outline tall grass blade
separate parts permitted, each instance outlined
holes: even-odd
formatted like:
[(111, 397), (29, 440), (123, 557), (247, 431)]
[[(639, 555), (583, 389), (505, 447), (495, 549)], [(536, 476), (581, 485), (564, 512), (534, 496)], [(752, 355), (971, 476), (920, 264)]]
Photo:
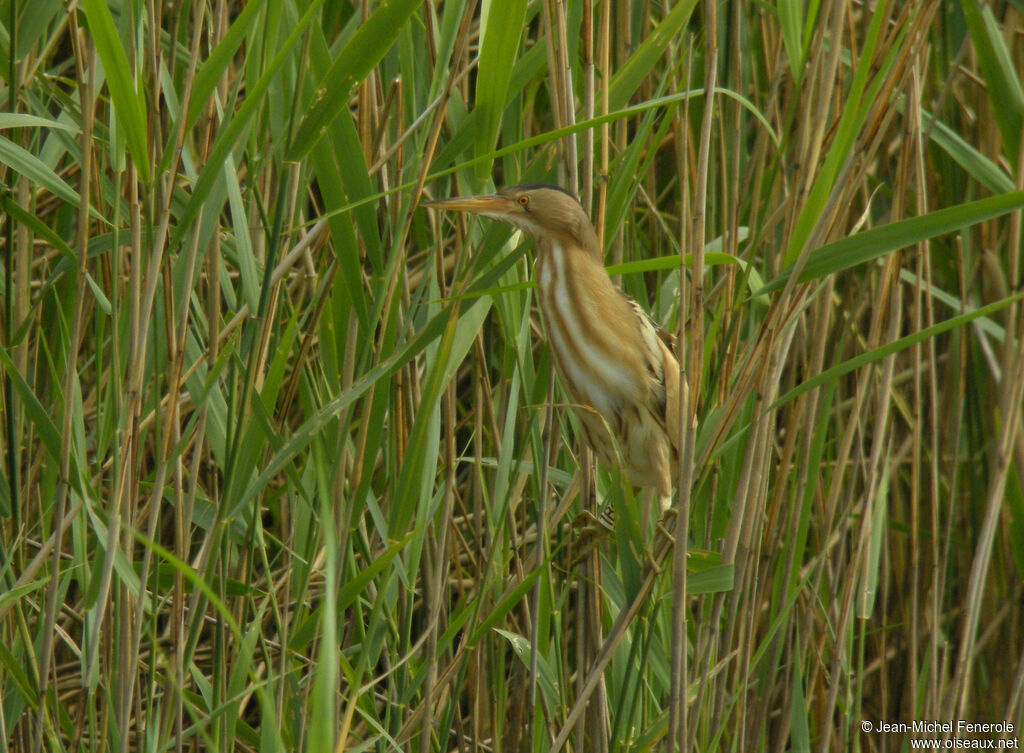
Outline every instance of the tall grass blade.
[(519, 45), (527, 5), (526, 0), (504, 0), (487, 4), (486, 25), (481, 35), (478, 71), (476, 82), (476, 100), (474, 108), (478, 121), (475, 133), (476, 178), (479, 183), (486, 181), (490, 174), (490, 168), (485, 157), (494, 151), (497, 141), (503, 113), (510, 98), (509, 84)]
[[(978, 200), (871, 229), (826, 245), (812, 252), (798, 279), (800, 283), (808, 282), (849, 269), (899, 249), (980, 223), (1024, 208), (1024, 190)], [(785, 271), (758, 291), (755, 295), (769, 294), (782, 288), (789, 279), (790, 271)]]
[(422, 0), (396, 0), (380, 5), (359, 28), (339, 53), (326, 75), (318, 84), (310, 109), (301, 122), (289, 152), (289, 159), (298, 160), (306, 156), (316, 141), (321, 138), (341, 111), (348, 107), (348, 99), (352, 88), (366, 77), (391, 47), (411, 15), (422, 4)]
[(106, 80), (119, 125), (124, 131), (127, 145), (135, 166), (143, 183), (148, 183), (150, 179), (150, 160), (147, 148), (148, 132), (144, 92), (137, 87), (125, 50), (117, 33), (109, 8), (104, 0), (83, 0), (82, 6), (93, 42), (102, 61)]

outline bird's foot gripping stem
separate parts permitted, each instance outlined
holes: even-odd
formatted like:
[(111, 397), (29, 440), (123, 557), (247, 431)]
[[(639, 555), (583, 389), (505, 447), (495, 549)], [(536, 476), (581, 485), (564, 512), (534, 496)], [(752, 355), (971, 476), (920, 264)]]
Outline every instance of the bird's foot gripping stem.
[(614, 511), (610, 505), (597, 515), (586, 509), (574, 518), (571, 525), (575, 533), (579, 550), (573, 562), (574, 566), (579, 564), (591, 554), (595, 548), (613, 536), (615, 519)]

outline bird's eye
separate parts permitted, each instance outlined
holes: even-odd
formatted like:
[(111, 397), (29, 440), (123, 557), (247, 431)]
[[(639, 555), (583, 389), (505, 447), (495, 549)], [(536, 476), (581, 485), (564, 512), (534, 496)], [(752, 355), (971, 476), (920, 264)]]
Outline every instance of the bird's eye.
[(529, 197), (525, 195), (518, 196), (518, 203), (524, 207), (526, 207), (529, 203)]

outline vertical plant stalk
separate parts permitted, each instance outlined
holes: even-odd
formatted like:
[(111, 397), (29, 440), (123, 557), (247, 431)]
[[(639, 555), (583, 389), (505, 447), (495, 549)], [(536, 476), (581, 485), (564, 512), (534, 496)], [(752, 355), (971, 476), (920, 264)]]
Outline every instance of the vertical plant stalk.
[[(910, 627), (909, 655), (905, 681), (908, 687), (914, 688), (914, 697), (923, 698), (921, 718), (933, 718), (928, 710), (936, 696), (930, 691), (937, 678), (932, 671), (938, 656), (938, 645), (933, 645), (935, 653), (929, 664), (929, 672), (923, 677), (924, 689), (920, 688), (922, 677), (920, 670), (919, 644), (921, 632), (921, 614), (922, 554), (921, 515), (922, 503), (926, 498), (922, 492), (924, 428), (930, 425), (930, 442), (935, 450), (938, 439), (937, 409), (938, 397), (935, 393), (935, 342), (933, 338), (925, 344), (915, 345), (912, 354), (913, 414), (919, 418), (913, 423), (911, 467), (910, 514), (911, 598), (909, 619)], [(909, 91), (910, 106), (906, 109), (911, 120), (908, 127), (913, 139), (913, 169), (910, 179), (916, 200), (915, 212), (920, 216), (928, 212), (925, 153), (920, 114), (923, 108), (921, 81), (921, 71), (927, 69), (927, 56), (923, 55), (912, 67)], [(916, 281), (912, 293), (912, 329), (917, 332), (934, 323), (931, 308), (931, 296), (924, 296), (924, 280), (931, 280), (928, 243), (917, 245), (914, 257)], [(932, 554), (932, 572), (938, 574), (937, 538), (930, 541), (929, 550)], [(927, 368), (929, 377), (927, 387), (931, 392), (926, 401), (924, 379)], [(937, 589), (932, 592), (936, 603), (941, 592)], [(930, 631), (934, 640), (938, 631)], [(933, 468), (937, 457), (933, 455)]]
[[(610, 123), (604, 122), (600, 127), (600, 170), (597, 188), (598, 192), (597, 207), (594, 217), (594, 224), (597, 230), (600, 247), (605, 248), (605, 231), (609, 174), (609, 163), (611, 147), (610, 136)], [(607, 115), (609, 108), (609, 91), (611, 75), (610, 64), (610, 25), (612, 0), (603, 0), (601, 4), (599, 34), (597, 43), (598, 51), (599, 67), (601, 74), (601, 115)], [(613, 259), (616, 263), (621, 261), (621, 251), (618, 251), (619, 259)]]
[[(910, 537), (911, 599), (909, 617), (910, 634), (908, 664), (904, 680), (907, 686), (913, 688), (915, 697), (924, 699), (923, 707), (927, 709), (928, 695), (919, 688), (922, 680), (920, 673), (919, 640), (921, 627), (920, 588), (922, 582), (921, 525), (923, 424), (929, 417), (925, 412), (922, 380), (924, 347), (916, 344), (911, 352), (912, 366), (912, 397), (913, 413), (917, 418), (912, 428), (913, 449), (911, 455), (909, 507), (910, 517)], [(912, 68), (907, 111), (913, 122), (908, 127), (914, 140), (914, 162), (911, 180), (918, 199), (915, 209), (920, 216), (923, 212), (925, 185), (923, 181), (924, 159), (922, 148), (920, 113), (922, 106), (920, 83), (920, 69), (925, 67), (918, 60)], [(923, 327), (923, 315), (924, 296), (922, 283), (924, 279), (923, 268), (928, 249), (922, 242), (914, 251), (915, 282), (912, 292), (912, 331), (920, 331)], [(937, 550), (936, 542), (932, 540), (930, 548), (933, 553)], [(929, 684), (927, 676), (924, 681), (925, 691)]]
[[(164, 709), (163, 729), (173, 729), (177, 753), (183, 750), (182, 730), (184, 726), (184, 699), (182, 690), (185, 682), (185, 655), (186, 637), (184, 604), (185, 600), (184, 580), (181, 572), (175, 571), (173, 590), (172, 619), (169, 628), (173, 637), (172, 668), (173, 682), (168, 681), (165, 685), (169, 700)], [(189, 471), (190, 489), (176, 503), (174, 513), (174, 531), (175, 553), (183, 561), (188, 561), (191, 538), (191, 524), (195, 498), (199, 487), (199, 465), (206, 445), (205, 438), (207, 408), (204, 402), (194, 432), (195, 442)], [(199, 211), (189, 242), (187, 270), (185, 277), (189, 282), (182, 294), (178, 316), (179, 340), (175, 350), (178, 358), (172, 395), (176, 400), (182, 381), (182, 368), (186, 349), (191, 293), (195, 264), (200, 263), (198, 243), (203, 212)], [(194, 3), (191, 29), (192, 37), (191, 58), (183, 83), (182, 113), (188, 113), (192, 100), (192, 87), (201, 50), (207, 5), (205, 1)], [(168, 174), (174, 177), (186, 135), (184, 128), (187, 119), (182, 115), (176, 137), (172, 167)], [(178, 474), (176, 488), (182, 489), (181, 469), (182, 462), (179, 458), (177, 462)], [(176, 442), (180, 432), (176, 431), (171, 439)], [(170, 196), (174, 193), (169, 186), (166, 194)], [(208, 319), (210, 330), (215, 324)], [(160, 504), (155, 498), (152, 504)]]
[[(580, 647), (578, 669), (578, 684), (583, 688), (584, 675), (581, 669), (591, 667), (596, 663), (603, 641), (603, 629), (601, 616), (602, 594), (602, 558), (598, 547), (591, 547), (582, 564), (583, 576), (578, 583), (580, 606), (578, 614)], [(597, 684), (593, 692), (595, 698), (586, 707), (586, 715), (581, 718), (577, 744), (580, 748), (597, 753), (606, 753), (608, 749), (609, 714), (604, 672), (596, 674)], [(581, 489), (584, 509), (596, 517), (598, 513), (596, 467), (594, 454), (589, 447), (581, 446), (580, 453), (583, 478)]]
[[(575, 122), (575, 111), (573, 106), (571, 69), (569, 65), (567, 49), (568, 45), (564, 5), (561, 0), (544, 0), (544, 6), (541, 12), (548, 62), (552, 109), (556, 128), (561, 128), (571, 125)], [(578, 194), (579, 188), (577, 165), (576, 138), (575, 134), (570, 134), (559, 141), (559, 152), (562, 159), (558, 162), (560, 179), (572, 193)]]
[(592, 666), (588, 666), (586, 675), (581, 679), (579, 692), (572, 707), (547, 753), (560, 753), (588, 704), (591, 696), (603, 680), (603, 673), (611, 660), (616, 649), (649, 597), (660, 577), (663, 564), (673, 548), (673, 544), (667, 536), (659, 536), (655, 540), (651, 557), (644, 579), (631, 602), (621, 610), (595, 657)]
[(93, 167), (94, 90), (96, 53), (90, 37), (75, 26), (73, 33), (78, 61), (79, 93), (82, 110), (80, 181), (80, 203), (77, 209), (75, 247), (78, 253), (72, 327), (62, 388), (64, 401), (60, 455), (60, 468), (53, 523), (55, 538), (45, 600), (45, 606), (41, 629), (39, 693), (40, 702), (36, 741), (37, 747), (41, 745), (44, 732), (50, 725), (46, 700), (49, 686), (49, 675), (52, 662), (57, 608), (57, 594), (60, 583), (60, 564), (63, 558), (62, 535), (65, 526), (70, 483), (72, 443), (72, 425), (77, 387), (78, 349), (83, 337), (88, 264), (90, 189)]
[[(594, 29), (592, 0), (583, 0), (581, 37), (584, 84), (583, 85), (583, 119), (588, 120), (594, 117), (595, 101)], [(581, 163), (582, 175), (579, 197), (587, 214), (592, 217), (594, 184), (594, 136), (593, 129), (587, 129), (582, 135), (583, 142)], [(598, 233), (600, 241), (602, 235), (599, 228)]]
[(455, 438), (457, 427), (455, 387), (453, 383), (448, 385), (442, 397), (442, 407), (444, 434), (445, 482), (441, 514), (431, 523), (435, 528), (435, 536), (433, 544), (433, 567), (426, 563), (427, 578), (425, 595), (428, 613), (428, 634), (426, 639), (427, 671), (424, 687), (424, 710), (419, 749), (424, 753), (430, 753), (434, 720), (434, 696), (438, 673), (437, 642), (440, 620), (442, 595), (446, 587), (449, 561), (447, 535), (454, 507), (456, 492), (456, 465), (458, 460)]
[[(426, 753), (430, 750), (434, 720), (435, 691), (438, 685), (438, 649), (437, 642), (440, 625), (441, 598), (448, 576), (449, 565), (447, 535), (453, 514), (456, 491), (457, 446), (455, 442), (457, 430), (454, 388), (453, 383), (445, 390), (442, 402), (445, 442), (446, 470), (443, 512), (432, 524), (439, 527), (434, 553), (435, 561), (432, 573), (428, 563), (425, 569), (428, 579), (426, 592), (428, 613), (426, 645), (427, 671), (423, 697), (423, 715), (420, 744), (421, 750)], [(443, 103), (436, 109), (414, 195), (418, 200), (423, 188), (432, 156), (435, 152), (443, 123)], [(469, 44), (469, 30), (475, 4), (471, 2), (465, 10), (453, 50), (453, 65), (462, 57)], [(437, 283), (447, 295), (450, 291), (445, 281), (440, 251), (436, 254), (437, 270)], [(438, 102), (447, 102), (457, 78), (450, 75)], [(407, 215), (402, 230), (402, 244), (412, 228), (412, 212)]]
[[(8, 490), (11, 508), (13, 531), (17, 534), (21, 528), (21, 514), (19, 498), (20, 459), (19, 444), (17, 440), (18, 408), (11, 377), (5, 372), (3, 382), (5, 414), (6, 456)], [(6, 347), (11, 350), (13, 346), (16, 316), (14, 281), (15, 255), (15, 232), (13, 218), (8, 214), (5, 224), (6, 253), (4, 286), (5, 291), (4, 341)], [(20, 6), (18, 0), (9, 0), (9, 62), (7, 112), (17, 113), (19, 85), (17, 49), (18, 43), (18, 13)], [(4, 583), (9, 586), (10, 577), (8, 566), (13, 557), (0, 540), (0, 569), (5, 572)], [(28, 253), (21, 253), (17, 265), (20, 276), (27, 276)], [(27, 179), (21, 178), (17, 180), (19, 196), (27, 192)], [(3, 174), (9, 173), (6, 166)]]
[(687, 560), (690, 506), (694, 473), (694, 456), (697, 428), (697, 409), (703, 360), (704, 254), (711, 134), (714, 117), (714, 94), (717, 78), (717, 12), (715, 3), (705, 3), (705, 55), (704, 108), (702, 116), (694, 197), (694, 216), (689, 241), (692, 277), (687, 291), (683, 253), (680, 259), (680, 297), (689, 292), (689, 317), (680, 317), (680, 327), (685, 319), (689, 319), (686, 355), (679, 358), (681, 450), (679, 460), (672, 569), (672, 619), (669, 716), (667, 751), (683, 751), (687, 749), (688, 725), (686, 701), (688, 680), (687, 643)]
[[(568, 127), (574, 125), (576, 120), (572, 67), (568, 58), (568, 36), (566, 20), (566, 5), (564, 0), (554, 0), (554, 12), (558, 43), (556, 50), (558, 67), (555, 74), (561, 78), (562, 87), (564, 126)], [(569, 189), (575, 196), (580, 194), (578, 147), (576, 133), (571, 133), (566, 138), (566, 163)]]
[[(534, 553), (534, 561), (539, 566), (550, 561), (548, 519), (548, 508), (549, 496), (553, 491), (549, 478), (549, 470), (557, 453), (556, 433), (552, 429), (554, 422), (554, 379), (549, 378), (547, 388), (544, 410), (541, 415), (539, 431), (540, 435), (547, 438), (542, 450), (544, 461), (541, 466), (538, 487), (540, 491), (537, 515), (537, 543)], [(539, 670), (540, 619), (542, 590), (545, 586), (542, 578), (538, 578), (533, 589), (532, 602), (530, 669), (530, 745), (536, 745), (538, 738), (536, 723), (539, 709)], [(549, 735), (544, 736), (550, 742)]]
[[(964, 718), (970, 693), (974, 654), (997, 525), (1005, 502), (1005, 488), (1021, 424), (1022, 403), (1024, 396), (1024, 349), (1024, 308), (1015, 302), (1008, 310), (1004, 333), (999, 415), (1000, 432), (996, 446), (982, 526), (979, 532), (969, 579), (953, 690), (956, 695), (952, 706), (957, 718)], [(1020, 280), (1020, 259), (1022, 239), (1022, 212), (1014, 212), (1010, 219), (1011, 226), (1007, 246), (1010, 252), (1007, 276), (1013, 282)], [(1017, 189), (1024, 188), (1024, 148), (1018, 148)], [(1023, 135), (1018, 146), (1024, 147)]]
[[(606, 0), (613, 7), (609, 11), (609, 24), (611, 24), (610, 14), (615, 12), (615, 47), (614, 62), (606, 59), (603, 101), (604, 113), (607, 113), (610, 105), (609, 94), (610, 80), (613, 74), (613, 68), (618, 69), (628, 61), (633, 40), (632, 17), (628, 3)], [(617, 155), (623, 153), (627, 147), (629, 122), (624, 117), (615, 122), (615, 147)], [(624, 243), (610, 241), (612, 249), (611, 264), (621, 264), (624, 259)], [(609, 50), (608, 55), (610, 59), (611, 32), (609, 26), (608, 39)], [(605, 161), (604, 166), (606, 176), (610, 165)], [(620, 236), (625, 235), (621, 229), (617, 229), (615, 234)], [(610, 160), (610, 149), (606, 152), (605, 159)], [(613, 279), (617, 284), (621, 278), (613, 275)]]

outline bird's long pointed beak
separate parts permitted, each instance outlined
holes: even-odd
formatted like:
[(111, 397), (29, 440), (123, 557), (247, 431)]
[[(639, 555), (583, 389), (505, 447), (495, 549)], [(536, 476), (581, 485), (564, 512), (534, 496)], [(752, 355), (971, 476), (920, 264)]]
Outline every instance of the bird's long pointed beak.
[(514, 201), (498, 194), (467, 197), (456, 197), (420, 202), (423, 206), (443, 210), (467, 212), (477, 214), (487, 214), (494, 213), (503, 214), (513, 209), (517, 206)]

